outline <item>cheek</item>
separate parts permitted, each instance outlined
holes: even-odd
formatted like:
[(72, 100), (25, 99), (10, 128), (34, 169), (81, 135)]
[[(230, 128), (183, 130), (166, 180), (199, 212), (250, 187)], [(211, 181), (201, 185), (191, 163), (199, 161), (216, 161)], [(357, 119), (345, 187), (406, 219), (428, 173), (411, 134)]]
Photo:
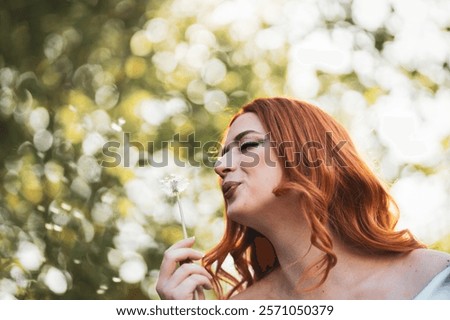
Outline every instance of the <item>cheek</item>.
[[(246, 173), (250, 189), (251, 188), (253, 193), (254, 192), (253, 196), (259, 195), (255, 192), (262, 192), (265, 194), (272, 193), (273, 189), (278, 186), (281, 181), (282, 177), (282, 170), (279, 163), (275, 160), (277, 156), (271, 151), (270, 157), (263, 152), (258, 153), (258, 161), (252, 162), (252, 165), (240, 167)], [(251, 162), (247, 160), (247, 164)]]
[(247, 191), (249, 199), (254, 199), (261, 203), (264, 202), (269, 201), (275, 197), (273, 191), (279, 184), (281, 180), (281, 175), (279, 175), (277, 171), (272, 168), (268, 169), (266, 166), (263, 170), (259, 171), (254, 177), (249, 179), (248, 191)]
[(274, 188), (278, 186), (281, 181), (282, 177), (282, 171), (278, 164), (276, 163), (277, 164), (272, 164), (269, 166), (265, 165), (261, 165), (258, 171), (258, 181), (259, 185), (265, 189), (270, 189), (271, 193), (272, 192)]

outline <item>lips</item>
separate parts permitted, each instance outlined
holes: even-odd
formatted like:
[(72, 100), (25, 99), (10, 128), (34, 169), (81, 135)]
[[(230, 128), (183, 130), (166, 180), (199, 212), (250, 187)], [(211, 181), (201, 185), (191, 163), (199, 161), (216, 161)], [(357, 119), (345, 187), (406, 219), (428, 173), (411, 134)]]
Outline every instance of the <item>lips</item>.
[(230, 199), (234, 194), (237, 188), (237, 187), (242, 183), (233, 181), (229, 181), (222, 184), (222, 191), (225, 198), (226, 199)]

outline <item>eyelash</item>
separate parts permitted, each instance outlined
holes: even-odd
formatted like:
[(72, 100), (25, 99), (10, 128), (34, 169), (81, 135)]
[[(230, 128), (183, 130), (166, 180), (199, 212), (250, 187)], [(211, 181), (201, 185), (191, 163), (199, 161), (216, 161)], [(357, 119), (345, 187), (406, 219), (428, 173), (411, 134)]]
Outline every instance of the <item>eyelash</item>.
[(258, 147), (258, 146), (262, 144), (263, 141), (247, 141), (249, 142), (245, 142), (241, 144), (240, 143), (239, 149), (241, 152), (242, 154), (250, 148)]
[[(239, 144), (239, 150), (241, 153), (245, 153), (249, 148), (253, 148), (257, 147), (261, 145), (266, 141), (264, 140), (260, 140), (256, 141), (249, 141)], [(229, 151), (227, 148), (220, 153), (220, 157), (223, 157)]]

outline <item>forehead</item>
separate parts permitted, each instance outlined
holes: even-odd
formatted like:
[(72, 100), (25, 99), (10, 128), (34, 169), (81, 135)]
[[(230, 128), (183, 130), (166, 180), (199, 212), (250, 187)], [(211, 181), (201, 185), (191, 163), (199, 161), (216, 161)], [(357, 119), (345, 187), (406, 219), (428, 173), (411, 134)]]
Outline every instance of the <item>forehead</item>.
[(231, 141), (241, 132), (249, 130), (253, 130), (263, 134), (267, 133), (257, 115), (253, 113), (250, 112), (239, 115), (241, 116), (237, 117), (228, 130), (226, 137), (226, 143)]

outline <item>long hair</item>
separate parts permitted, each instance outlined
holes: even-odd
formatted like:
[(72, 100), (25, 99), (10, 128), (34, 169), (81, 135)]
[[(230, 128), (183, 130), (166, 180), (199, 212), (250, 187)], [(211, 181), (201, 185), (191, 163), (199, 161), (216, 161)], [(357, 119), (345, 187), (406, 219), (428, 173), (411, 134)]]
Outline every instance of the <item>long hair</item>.
[[(330, 271), (338, 260), (333, 250), (332, 238), (336, 237), (352, 248), (373, 254), (405, 253), (417, 248), (425, 247), (408, 230), (394, 231), (398, 218), (398, 208), (393, 199), (382, 184), (359, 156), (346, 130), (328, 114), (312, 104), (292, 99), (277, 97), (256, 99), (243, 107), (232, 119), (229, 127), (240, 114), (251, 112), (256, 114), (269, 134), (271, 146), (275, 149), (283, 170), (283, 179), (273, 192), (277, 196), (293, 191), (298, 195), (298, 199), (311, 231), (310, 244), (322, 251), (323, 255), (319, 260), (307, 268), (300, 280), (319, 278), (315, 285), (305, 290), (315, 289), (324, 283)], [(275, 268), (279, 264), (275, 252), (266, 238), (255, 230), (230, 220), (227, 216), (225, 207), (226, 228), (222, 240), (203, 257), (203, 265), (214, 276), (213, 285), (219, 299), (226, 299), (250, 286)], [(232, 257), (238, 276), (236, 277), (223, 269), (223, 264), (228, 255)], [(220, 281), (230, 284), (232, 289), (225, 294)]]

